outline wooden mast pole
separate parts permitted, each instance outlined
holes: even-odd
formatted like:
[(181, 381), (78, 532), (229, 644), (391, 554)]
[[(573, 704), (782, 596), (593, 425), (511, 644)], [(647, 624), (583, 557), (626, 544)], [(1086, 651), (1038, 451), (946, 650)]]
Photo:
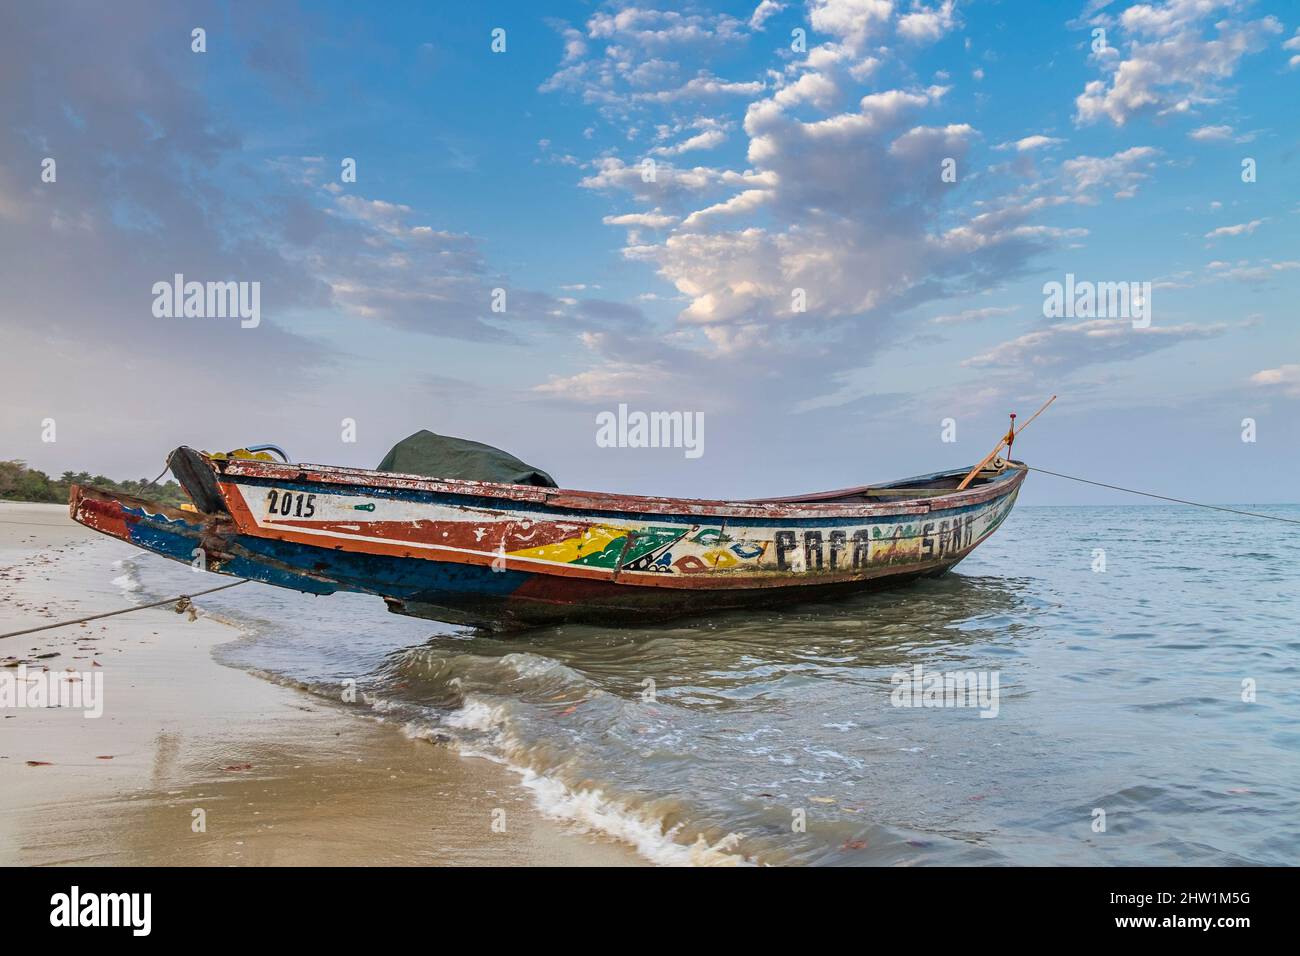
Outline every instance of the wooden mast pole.
[(983, 468), (997, 456), (1004, 446), (1010, 447), (1016, 437), (1049, 406), (1054, 402), (1057, 396), (1053, 394), (1046, 403), (1018, 428), (1012, 427), (992, 451), (971, 470), (957, 487), (958, 491), (965, 490)]

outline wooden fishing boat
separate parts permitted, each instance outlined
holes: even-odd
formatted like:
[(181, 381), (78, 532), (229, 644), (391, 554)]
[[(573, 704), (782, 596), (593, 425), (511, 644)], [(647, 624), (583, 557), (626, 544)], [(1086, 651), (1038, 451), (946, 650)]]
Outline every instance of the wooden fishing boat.
[(427, 477), (351, 468), (216, 456), (181, 447), (169, 457), (169, 467), (193, 502), (194, 510), (172, 508), (134, 497), (73, 486), (69, 508), (74, 520), (152, 552), (213, 571), (315, 594), (349, 591), (379, 595), (395, 613), (499, 629), (573, 621), (634, 623), (705, 611), (827, 598), (946, 572), (994, 532), (1010, 511), (1028, 470), (1021, 462), (989, 458), (979, 466), (886, 483), (795, 497), (734, 501), (659, 498)]

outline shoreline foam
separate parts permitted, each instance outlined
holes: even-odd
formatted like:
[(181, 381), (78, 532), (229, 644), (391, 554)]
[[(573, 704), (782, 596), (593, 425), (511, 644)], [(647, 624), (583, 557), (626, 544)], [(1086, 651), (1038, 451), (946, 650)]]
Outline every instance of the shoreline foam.
[[(642, 862), (629, 847), (558, 824), (533, 806), (532, 794), (503, 766), (430, 743), (411, 740), (390, 724), (356, 717), (320, 698), (221, 664), (211, 652), (242, 632), (203, 614), (192, 622), (164, 607), (14, 638), (0, 644), (0, 656), (57, 669), (102, 668), (105, 684), (105, 716), (93, 721), (70, 709), (6, 709), (0, 713), (0, 864), (225, 865), (522, 865), (636, 865)], [(0, 512), (0, 632), (123, 607), (122, 575), (112, 573), (122, 549), (71, 522), (63, 506), (2, 503)], [(505, 833), (492, 828), (504, 818)]]

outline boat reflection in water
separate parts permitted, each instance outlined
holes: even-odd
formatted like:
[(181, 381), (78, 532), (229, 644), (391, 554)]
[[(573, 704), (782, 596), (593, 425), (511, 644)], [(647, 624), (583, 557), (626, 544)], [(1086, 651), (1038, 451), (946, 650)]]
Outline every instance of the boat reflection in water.
[(965, 797), (920, 807), (908, 798), (916, 789), (895, 777), (915, 773), (917, 747), (935, 753), (964, 748), (967, 735), (987, 736), (988, 723), (967, 710), (937, 724), (890, 704), (894, 677), (923, 662), (947, 670), (971, 668), (989, 642), (1014, 643), (1021, 613), (1020, 581), (954, 575), (832, 603), (800, 605), (777, 612), (732, 611), (701, 619), (613, 631), (588, 624), (538, 629), (506, 639), (487, 633), (439, 637), (389, 656), (368, 688), (389, 712), (437, 736), (447, 732), (466, 747), (497, 753), (557, 791), (545, 799), (592, 805), (592, 813), (625, 815), (651, 829), (681, 827), (675, 838), (692, 846), (700, 863), (740, 856), (760, 862), (892, 862), (924, 858), (929, 848), (941, 859), (990, 860), (978, 830), (969, 830)]

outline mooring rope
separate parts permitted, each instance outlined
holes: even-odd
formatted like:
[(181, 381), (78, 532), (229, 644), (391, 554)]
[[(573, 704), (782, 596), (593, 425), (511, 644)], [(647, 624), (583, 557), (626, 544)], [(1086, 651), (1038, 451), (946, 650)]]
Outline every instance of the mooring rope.
[(34, 522), (16, 521), (0, 519), (0, 524), (46, 527), (64, 528), (70, 530), (69, 526), (62, 522)]
[(1033, 466), (1026, 466), (1028, 470), (1051, 475), (1057, 477), (1097, 486), (1176, 503), (1239, 515), (1280, 521), (1289, 523), (1300, 524), (1300, 520), (1273, 515), (1245, 511), (1176, 498), (1064, 474)]
[(100, 619), (149, 608), (178, 604), (178, 612), (186, 611), (192, 598), (235, 587), (248, 582), (248, 578), (187, 595), (180, 595), (155, 602), (45, 625), (37, 627), (0, 634), (0, 639), (8, 638)]
[[(14, 637), (110, 617), (139, 610), (175, 604), (178, 614), (191, 608), (191, 598), (200, 596), (231, 588), (248, 582), (249, 578), (240, 580), (188, 595), (182, 595), (159, 601), (37, 627), (0, 634), (0, 639)], [(0, 520), (0, 523), (58, 527), (58, 524)], [(154, 486), (170, 469), (169, 464), (158, 476), (142, 487)]]

